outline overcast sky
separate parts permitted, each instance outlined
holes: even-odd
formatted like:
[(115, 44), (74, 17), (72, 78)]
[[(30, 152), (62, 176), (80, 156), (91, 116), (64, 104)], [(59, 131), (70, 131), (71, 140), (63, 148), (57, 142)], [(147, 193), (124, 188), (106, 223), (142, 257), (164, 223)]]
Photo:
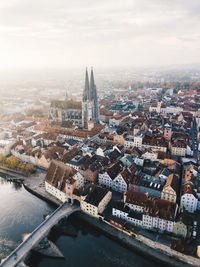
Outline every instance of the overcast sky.
[(196, 63), (200, 63), (200, 0), (0, 0), (0, 68), (30, 68), (47, 67), (51, 68), (97, 66), (131, 66), (154, 65), (162, 65)]

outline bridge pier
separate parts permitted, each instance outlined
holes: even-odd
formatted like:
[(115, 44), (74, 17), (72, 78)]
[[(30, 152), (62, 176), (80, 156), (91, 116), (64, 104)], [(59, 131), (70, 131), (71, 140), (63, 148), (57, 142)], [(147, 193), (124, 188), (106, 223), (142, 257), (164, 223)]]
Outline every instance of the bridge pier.
[(23, 262), (24, 261), (20, 262), (17, 266), (18, 267), (29, 267)]
[(0, 266), (3, 267), (15, 267), (19, 265), (17, 264), (22, 264), (24, 259), (29, 251), (34, 247), (44, 238), (54, 225), (58, 223), (63, 217), (68, 217), (73, 213), (80, 210), (80, 207), (73, 205), (72, 207), (69, 203), (65, 202), (58, 208), (45, 220), (20, 244), (1, 264)]

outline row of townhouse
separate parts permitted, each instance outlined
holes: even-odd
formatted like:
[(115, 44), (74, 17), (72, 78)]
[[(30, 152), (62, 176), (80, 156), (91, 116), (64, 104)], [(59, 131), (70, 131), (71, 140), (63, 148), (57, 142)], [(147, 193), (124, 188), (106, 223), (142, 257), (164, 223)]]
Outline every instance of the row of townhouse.
[(154, 197), (169, 200), (175, 202), (176, 202), (177, 192), (177, 187), (175, 188), (173, 184), (172, 188), (171, 190), (170, 183), (167, 179), (161, 177), (148, 175), (149, 174), (138, 174), (140, 175), (135, 175), (130, 184), (129, 185), (128, 189), (130, 189), (136, 192), (146, 194), (151, 197)]
[(152, 150), (157, 151), (167, 152), (167, 145), (166, 141), (164, 137), (146, 137), (143, 131), (139, 131), (135, 136), (132, 136), (130, 135), (125, 138), (124, 145), (127, 149), (135, 147), (145, 149), (151, 148)]
[(12, 147), (11, 152), (11, 154), (17, 157), (24, 162), (31, 163), (35, 166), (39, 167), (40, 168), (48, 169), (50, 165), (52, 159), (62, 159), (64, 154), (67, 153), (65, 149), (59, 146), (53, 145), (55, 146), (46, 147), (45, 149), (38, 146), (39, 147), (23, 146), (25, 145), (19, 143), (18, 145), (17, 143)]
[(122, 193), (127, 191), (129, 183), (130, 183), (132, 178), (137, 171), (137, 168), (135, 164), (134, 163), (124, 169), (121, 161), (117, 161), (105, 168), (103, 171), (99, 172), (98, 181), (98, 182), (100, 185), (118, 192)]
[[(124, 144), (125, 148), (129, 148), (136, 147), (145, 149), (150, 148), (155, 151), (167, 152), (167, 148), (168, 146), (165, 140), (161, 138), (148, 138), (150, 139), (145, 138), (144, 139), (142, 135), (138, 135), (140, 136), (136, 136), (132, 137), (130, 136), (126, 138)], [(170, 141), (169, 144), (169, 149), (172, 155), (177, 156), (182, 156), (184, 157), (186, 155), (188, 147), (188, 143), (179, 139), (178, 139)], [(155, 160), (156, 159), (156, 155), (151, 155), (153, 154), (149, 155), (151, 160)]]
[(154, 137), (150, 136), (152, 137), (144, 137), (142, 141), (142, 147), (145, 148), (151, 148), (157, 151), (166, 152), (167, 152), (167, 143), (164, 137)]
[[(174, 227), (175, 223), (175, 218), (177, 210), (177, 204), (164, 200), (157, 199), (151, 198), (147, 198), (144, 202), (140, 203), (135, 204), (134, 202), (128, 204), (118, 201), (115, 202), (112, 209), (112, 215), (125, 220), (137, 226), (142, 227), (149, 230), (155, 230), (162, 231), (173, 232)], [(132, 205), (130, 209), (130, 204)]]
[(155, 102), (151, 104), (149, 108), (149, 112), (155, 112), (163, 114), (171, 113), (172, 114), (176, 114), (184, 110), (182, 109), (184, 108), (177, 106), (167, 105), (167, 107), (164, 103), (160, 102)]
[(121, 193), (125, 192), (130, 189), (136, 192), (145, 193), (149, 196), (158, 198), (170, 201), (176, 203), (179, 189), (179, 174), (170, 166), (167, 168), (165, 168), (155, 176), (152, 176), (141, 172), (138, 167), (134, 162), (130, 164), (126, 167), (122, 164), (123, 160), (122, 161), (118, 161), (111, 164), (104, 168), (99, 171), (98, 178), (98, 182), (100, 185), (118, 192)]
[(143, 194), (132, 190), (128, 190), (128, 191), (124, 193), (124, 198), (123, 202), (116, 201), (112, 209), (112, 215), (131, 223), (136, 226), (142, 227), (150, 230), (165, 231), (172, 233), (177, 236), (183, 238), (190, 237), (193, 227), (194, 221), (194, 217), (185, 212), (185, 208), (178, 209), (178, 205), (176, 203), (164, 200), (162, 200), (150, 197), (149, 198), (147, 194)]

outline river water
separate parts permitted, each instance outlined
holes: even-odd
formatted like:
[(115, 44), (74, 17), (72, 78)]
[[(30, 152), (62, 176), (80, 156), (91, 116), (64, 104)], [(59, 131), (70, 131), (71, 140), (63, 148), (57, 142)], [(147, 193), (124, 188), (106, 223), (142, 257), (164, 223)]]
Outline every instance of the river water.
[[(148, 259), (133, 252), (106, 237), (86, 224), (78, 221), (72, 217), (71, 222), (77, 231), (77, 237), (72, 237), (59, 234), (55, 231), (52, 231), (50, 238), (60, 248), (66, 259), (52, 259), (41, 256), (35, 252), (32, 253), (28, 263), (29, 267), (95, 267), (121, 267), (146, 266), (150, 267), (156, 265)], [(50, 214), (55, 208), (44, 201), (29, 193), (21, 186), (14, 183), (7, 182), (4, 178), (0, 178), (0, 258), (6, 257), (21, 241), (22, 234), (32, 232), (43, 220), (43, 214)]]

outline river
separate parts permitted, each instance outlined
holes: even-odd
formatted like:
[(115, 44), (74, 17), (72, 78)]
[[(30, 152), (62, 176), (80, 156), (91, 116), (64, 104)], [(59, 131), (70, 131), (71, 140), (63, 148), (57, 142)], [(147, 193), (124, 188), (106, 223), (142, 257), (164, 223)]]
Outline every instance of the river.
[[(59, 234), (53, 230), (50, 237), (60, 249), (64, 255), (66, 259), (52, 259), (41, 256), (34, 252), (32, 253), (28, 263), (29, 267), (80, 267), (131, 267), (136, 266), (140, 267), (145, 266), (151, 267), (156, 265), (148, 259), (140, 256), (106, 237), (86, 224), (78, 221), (72, 217), (70, 221), (77, 231), (77, 237), (72, 237)], [(21, 241), (22, 234), (32, 232), (43, 220), (43, 214), (50, 214), (55, 208), (44, 201), (29, 193), (21, 186), (15, 183), (7, 182), (4, 178), (0, 178), (0, 258), (6, 257)]]

